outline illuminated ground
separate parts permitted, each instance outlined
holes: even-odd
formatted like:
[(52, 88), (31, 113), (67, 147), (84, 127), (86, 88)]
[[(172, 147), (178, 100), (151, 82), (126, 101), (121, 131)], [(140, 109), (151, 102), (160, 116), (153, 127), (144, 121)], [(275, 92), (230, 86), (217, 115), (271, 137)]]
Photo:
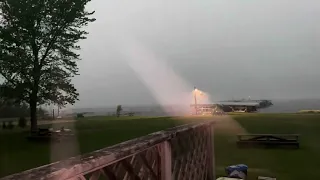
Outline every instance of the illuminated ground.
[[(320, 147), (318, 137), (320, 137), (320, 115), (294, 114), (247, 114), (243, 115), (233, 115), (229, 117), (216, 117), (215, 142), (215, 150), (216, 168), (218, 175), (224, 175), (224, 167), (232, 164), (243, 163), (249, 165), (249, 180), (256, 179), (256, 175), (276, 175), (280, 180), (320, 179), (320, 174), (317, 173), (320, 159)], [(28, 142), (25, 138), (26, 133), (18, 129), (10, 131), (0, 130), (0, 177), (27, 169), (45, 164), (58, 159), (73, 155), (80, 152), (83, 153), (88, 152), (126, 140), (160, 130), (192, 121), (204, 119), (211, 117), (197, 118), (191, 117), (175, 119), (169, 118), (147, 118), (130, 120), (130, 118), (91, 117), (71, 123), (65, 123), (63, 126), (76, 129), (78, 135), (74, 143), (62, 144), (55, 147), (48, 144), (36, 144)], [(301, 150), (272, 149), (237, 149), (235, 143), (235, 134), (246, 132), (255, 133), (297, 133), (301, 134)], [(62, 148), (67, 146), (74, 146), (71, 148)], [(58, 127), (58, 123), (52, 126)], [(64, 149), (62, 154), (60, 149)]]

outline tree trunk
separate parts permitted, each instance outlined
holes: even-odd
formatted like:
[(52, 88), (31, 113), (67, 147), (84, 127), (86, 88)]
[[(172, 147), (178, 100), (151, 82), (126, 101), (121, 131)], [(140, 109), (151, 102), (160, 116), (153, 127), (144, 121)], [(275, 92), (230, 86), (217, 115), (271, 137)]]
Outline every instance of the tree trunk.
[(31, 132), (37, 131), (37, 110), (38, 94), (38, 81), (35, 81), (35, 88), (33, 88), (30, 98), (30, 103), (29, 101), (30, 109), (30, 116), (31, 128)]
[(38, 98), (39, 84), (40, 74), (40, 70), (38, 62), (37, 53), (35, 56), (36, 58), (34, 62), (33, 77), (34, 80), (32, 90), (29, 101), (30, 108), (30, 112), (31, 132), (37, 131), (37, 108)]
[(35, 98), (34, 100), (32, 96), (31, 98), (29, 106), (30, 104), (30, 116), (31, 128), (31, 132), (36, 131), (37, 131), (37, 102)]

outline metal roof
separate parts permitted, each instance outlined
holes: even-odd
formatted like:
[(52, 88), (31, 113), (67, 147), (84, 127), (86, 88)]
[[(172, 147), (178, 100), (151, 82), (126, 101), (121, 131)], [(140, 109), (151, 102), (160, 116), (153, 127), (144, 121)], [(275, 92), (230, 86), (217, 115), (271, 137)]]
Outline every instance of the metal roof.
[(231, 102), (219, 102), (216, 104), (231, 106), (259, 106), (259, 103), (257, 102), (233, 102), (229, 101)]
[[(217, 105), (232, 106), (259, 106), (259, 103), (257, 102), (233, 102), (229, 101), (227, 102), (220, 102), (209, 104), (197, 104), (197, 106), (202, 107), (209, 107)], [(194, 106), (194, 104), (191, 104), (191, 106)]]

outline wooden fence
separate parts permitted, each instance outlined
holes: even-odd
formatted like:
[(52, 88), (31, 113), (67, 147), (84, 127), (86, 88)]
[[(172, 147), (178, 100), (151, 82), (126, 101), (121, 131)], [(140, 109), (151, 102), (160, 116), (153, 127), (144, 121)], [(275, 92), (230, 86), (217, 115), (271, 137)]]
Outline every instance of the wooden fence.
[(54, 163), (5, 177), (0, 180), (42, 180), (46, 179), (53, 180), (99, 180), (101, 179), (110, 180), (178, 180), (183, 179), (198, 180), (215, 180), (214, 172), (213, 141), (213, 121), (195, 124), (189, 124), (150, 134), (146, 136), (131, 140), (83, 155)]

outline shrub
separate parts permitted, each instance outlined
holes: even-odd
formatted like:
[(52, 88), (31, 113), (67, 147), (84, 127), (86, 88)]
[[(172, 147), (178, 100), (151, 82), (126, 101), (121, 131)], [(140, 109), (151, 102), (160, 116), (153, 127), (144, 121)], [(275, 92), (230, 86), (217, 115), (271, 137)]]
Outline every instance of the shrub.
[(118, 105), (116, 111), (117, 118), (118, 117), (120, 117), (122, 110), (123, 110), (121, 105)]
[(2, 129), (6, 129), (7, 128), (6, 123), (7, 122), (2, 122)]
[(82, 113), (78, 113), (77, 116), (77, 118), (84, 118), (84, 114)]
[(27, 126), (27, 122), (26, 118), (22, 117), (20, 117), (18, 122), (18, 126), (21, 128), (25, 128)]

